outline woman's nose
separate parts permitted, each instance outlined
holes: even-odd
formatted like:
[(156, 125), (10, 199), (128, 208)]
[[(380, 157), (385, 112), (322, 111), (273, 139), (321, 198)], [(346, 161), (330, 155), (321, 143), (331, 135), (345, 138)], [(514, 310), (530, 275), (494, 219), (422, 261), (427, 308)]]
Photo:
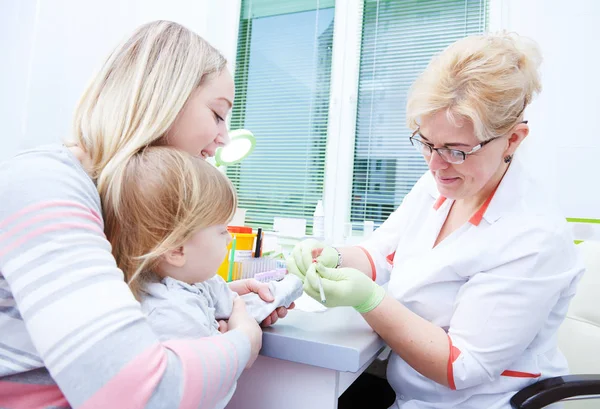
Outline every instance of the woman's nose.
[(429, 158), (428, 164), (430, 169), (434, 171), (435, 171), (448, 168), (449, 164), (444, 160), (442, 158), (438, 152), (434, 150)]
[(220, 132), (215, 140), (215, 143), (219, 146), (224, 146), (228, 144), (229, 144), (230, 140), (229, 133), (226, 129)]

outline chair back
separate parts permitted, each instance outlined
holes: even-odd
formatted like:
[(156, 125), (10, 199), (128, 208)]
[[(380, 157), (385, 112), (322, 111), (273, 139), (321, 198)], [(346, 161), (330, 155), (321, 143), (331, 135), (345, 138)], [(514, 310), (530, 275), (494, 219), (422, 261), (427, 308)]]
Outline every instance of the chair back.
[[(559, 331), (558, 337), (559, 347), (565, 356), (569, 364), (570, 374), (600, 374), (600, 241), (585, 241), (576, 246), (581, 250), (584, 260), (586, 271), (578, 285), (577, 292), (572, 300), (566, 317)], [(580, 400), (564, 402), (565, 409), (596, 409), (600, 408), (599, 400)]]

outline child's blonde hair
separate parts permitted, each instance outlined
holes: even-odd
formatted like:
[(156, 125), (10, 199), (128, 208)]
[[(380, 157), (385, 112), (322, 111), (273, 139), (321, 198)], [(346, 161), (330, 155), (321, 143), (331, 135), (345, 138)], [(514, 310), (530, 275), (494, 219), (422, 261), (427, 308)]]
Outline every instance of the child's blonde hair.
[(98, 191), (105, 196), (109, 190), (114, 195), (113, 202), (118, 203), (123, 177), (123, 167), (129, 158), (145, 147), (161, 141), (194, 91), (203, 85), (207, 79), (219, 74), (226, 66), (226, 58), (200, 36), (177, 23), (168, 21), (154, 21), (140, 27), (123, 43), (114, 50), (82, 95), (75, 112), (73, 127), (73, 141), (67, 141), (67, 145), (79, 145), (91, 158), (91, 177), (97, 180)]
[(117, 195), (119, 202), (114, 202), (115, 192), (108, 190), (101, 196), (105, 221), (105, 232), (112, 245), (112, 252), (135, 296), (139, 298), (140, 285), (146, 273), (155, 268), (162, 255), (184, 244), (195, 231), (211, 226), (228, 223), (232, 218), (237, 206), (237, 198), (235, 189), (229, 179), (217, 169), (205, 161), (184, 152), (165, 146), (153, 146), (144, 149), (132, 156), (123, 169), (123, 182)]
[(470, 120), (473, 124), (477, 138), (482, 142), (506, 134), (516, 124), (523, 119), (523, 112), (535, 95), (541, 91), (539, 68), (542, 58), (539, 48), (532, 40), (512, 33), (499, 33), (465, 37), (452, 44), (432, 60), (426, 69), (413, 84), (408, 98), (407, 109), (408, 126), (413, 130), (419, 127), (422, 117), (444, 111), (451, 121), (456, 121), (456, 116)]

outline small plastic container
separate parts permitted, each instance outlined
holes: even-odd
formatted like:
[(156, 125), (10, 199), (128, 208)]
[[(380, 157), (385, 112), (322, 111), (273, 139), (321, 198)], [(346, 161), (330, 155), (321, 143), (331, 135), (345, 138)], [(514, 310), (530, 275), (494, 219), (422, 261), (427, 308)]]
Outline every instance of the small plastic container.
[[(236, 237), (236, 242), (235, 261), (238, 262), (245, 259), (252, 258), (252, 253), (254, 246), (254, 242), (257, 235), (253, 233), (251, 227), (241, 226), (229, 226), (227, 228), (232, 237)], [(229, 243), (227, 255), (216, 273), (225, 279), (227, 281), (228, 278), (229, 262), (231, 247), (231, 243)], [(236, 271), (233, 272), (233, 277), (236, 277)]]
[(322, 200), (318, 200), (313, 216), (313, 236), (317, 238), (324, 238), (324, 209)]

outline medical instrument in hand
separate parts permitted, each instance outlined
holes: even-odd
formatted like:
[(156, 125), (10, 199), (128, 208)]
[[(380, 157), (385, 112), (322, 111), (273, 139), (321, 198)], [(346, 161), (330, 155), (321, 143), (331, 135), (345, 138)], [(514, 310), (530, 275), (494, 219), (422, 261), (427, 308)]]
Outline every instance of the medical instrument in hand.
[(319, 263), (312, 265), (306, 275), (306, 279), (304, 283), (304, 291), (315, 300), (319, 301), (320, 295), (319, 286), (321, 277), (327, 280), (328, 288), (327, 300), (325, 305), (328, 307), (349, 306), (354, 307), (359, 313), (366, 313), (372, 310), (380, 304), (385, 297), (386, 291), (361, 271), (351, 268), (328, 268)]
[[(321, 276), (317, 273), (316, 272), (318, 283), (319, 293), (321, 301), (324, 305), (327, 302), (322, 284)], [(316, 268), (316, 263), (319, 262), (315, 259), (313, 259), (313, 264)]]
[(318, 280), (319, 289), (321, 301), (324, 305), (325, 304), (327, 300), (326, 300), (323, 287), (322, 284), (321, 277), (318, 275), (317, 274)]

